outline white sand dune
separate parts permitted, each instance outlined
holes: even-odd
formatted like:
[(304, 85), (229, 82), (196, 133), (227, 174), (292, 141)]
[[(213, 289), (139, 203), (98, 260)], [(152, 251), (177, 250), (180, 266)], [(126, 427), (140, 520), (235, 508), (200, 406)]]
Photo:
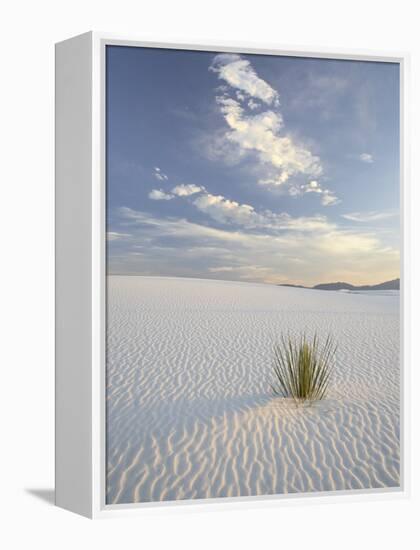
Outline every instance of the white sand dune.
[[(399, 293), (380, 295), (318, 291), (259, 284), (190, 279), (128, 276), (109, 276), (108, 281), (107, 447), (107, 502), (111, 504), (183, 499), (392, 487), (399, 486)], [(280, 334), (300, 335), (303, 330), (309, 335), (315, 331), (322, 337), (331, 332), (339, 344), (335, 373), (327, 399), (310, 408), (297, 408), (287, 400), (272, 397), (270, 389), (273, 344)]]

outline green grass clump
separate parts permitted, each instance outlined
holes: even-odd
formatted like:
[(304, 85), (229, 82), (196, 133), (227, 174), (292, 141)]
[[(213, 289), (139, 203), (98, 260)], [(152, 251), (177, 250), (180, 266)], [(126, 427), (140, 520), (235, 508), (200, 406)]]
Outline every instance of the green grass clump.
[(282, 335), (281, 343), (274, 345), (274, 361), (273, 368), (275, 381), (271, 386), (275, 394), (284, 397), (291, 397), (298, 404), (320, 400), (324, 398), (328, 387), (333, 367), (333, 361), (337, 347), (329, 335), (323, 346), (319, 346), (319, 338), (315, 335), (309, 342), (304, 335), (299, 339), (294, 340), (290, 337), (286, 338)]

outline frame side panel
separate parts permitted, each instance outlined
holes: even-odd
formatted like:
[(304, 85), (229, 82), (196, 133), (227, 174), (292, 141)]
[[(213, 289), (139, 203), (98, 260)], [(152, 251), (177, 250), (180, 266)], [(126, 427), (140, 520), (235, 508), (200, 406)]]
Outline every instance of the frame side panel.
[(92, 34), (88, 33), (56, 45), (56, 135), (55, 169), (56, 189), (56, 384), (56, 450), (55, 479), (56, 505), (92, 518), (92, 302), (91, 278), (92, 274), (92, 58)]

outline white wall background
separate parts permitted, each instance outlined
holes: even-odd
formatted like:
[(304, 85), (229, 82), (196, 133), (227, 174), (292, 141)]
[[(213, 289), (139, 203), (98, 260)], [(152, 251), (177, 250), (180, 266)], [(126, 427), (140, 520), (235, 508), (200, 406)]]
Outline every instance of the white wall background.
[[(1, 424), (0, 477), (1, 518), (0, 543), (5, 548), (155, 548), (276, 548), (280, 547), (336, 549), (361, 548), (419, 548), (419, 404), (414, 401), (420, 390), (418, 349), (413, 356), (411, 378), (413, 389), (412, 410), (412, 497), (406, 500), (350, 503), (342, 499), (338, 505), (321, 501), (316, 505), (301, 502), (267, 508), (251, 507), (233, 511), (214, 506), (211, 511), (183, 511), (179, 508), (155, 510), (141, 517), (92, 522), (51, 506), (44, 498), (52, 498), (53, 469), (53, 186), (54, 42), (93, 29), (165, 41), (177, 38), (187, 42), (211, 40), (236, 40), (294, 45), (405, 51), (412, 53), (412, 102), (411, 106), (413, 218), (419, 205), (418, 177), (420, 70), (420, 47), (415, 2), (408, 0), (393, 1), (355, 0), (346, 3), (335, 0), (243, 0), (239, 2), (223, 0), (101, 0), (15, 0), (2, 3), (0, 18), (0, 95), (1, 162), (0, 167), (0, 236), (1, 240), (0, 329), (0, 420)], [(418, 249), (419, 222), (412, 220), (413, 278), (419, 280)], [(415, 308), (420, 293), (413, 287), (413, 344), (418, 342), (419, 316)]]

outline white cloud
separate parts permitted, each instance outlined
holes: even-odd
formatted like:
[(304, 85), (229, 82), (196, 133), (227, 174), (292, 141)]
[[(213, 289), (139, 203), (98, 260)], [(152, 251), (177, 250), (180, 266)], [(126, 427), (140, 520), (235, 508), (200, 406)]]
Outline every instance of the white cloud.
[(198, 239), (202, 246), (201, 240), (205, 241), (209, 239), (216, 241), (231, 242), (244, 240), (244, 236), (237, 232), (231, 232), (194, 223), (182, 218), (178, 219), (164, 219), (156, 218), (144, 212), (134, 210), (127, 207), (121, 207), (119, 210), (121, 216), (131, 224), (138, 224), (152, 229), (151, 233), (157, 236), (167, 236), (179, 238), (187, 238)]
[(116, 232), (110, 231), (111, 232), (107, 232), (107, 240), (110, 241), (114, 241), (123, 239), (131, 237), (131, 234), (125, 233)]
[(174, 198), (174, 196), (170, 194), (166, 193), (162, 190), (153, 189), (148, 195), (150, 199), (155, 200), (170, 200)]
[(322, 166), (319, 158), (312, 154), (309, 150), (298, 144), (289, 136), (279, 134), (284, 126), (282, 114), (270, 110), (254, 115), (246, 115), (240, 104), (235, 99), (217, 96), (216, 100), (230, 129), (225, 135), (226, 139), (237, 146), (244, 153), (256, 153), (260, 164), (269, 172), (269, 177), (260, 179), (260, 183), (266, 185), (283, 185), (292, 175), (303, 174), (318, 176), (322, 174)]
[(297, 196), (301, 195), (305, 193), (315, 193), (321, 195), (321, 202), (323, 206), (331, 206), (337, 204), (341, 202), (335, 195), (331, 190), (322, 187), (317, 180), (310, 180), (307, 184), (303, 184), (299, 186), (293, 186), (289, 188), (289, 194), (292, 196)]
[(331, 206), (337, 204), (341, 202), (341, 200), (336, 197), (332, 192), (327, 189), (325, 190), (324, 190), (322, 195), (321, 202), (323, 206)]
[(325, 216), (319, 215), (304, 217), (306, 216), (297, 217), (293, 217), (285, 213), (273, 215), (275, 220), (274, 227), (279, 230), (286, 229), (290, 231), (309, 232), (325, 232), (335, 230), (336, 226), (328, 220)]
[(293, 231), (304, 231), (331, 230), (334, 226), (327, 221), (326, 217), (321, 215), (306, 217), (297, 217), (295, 218), (284, 212), (280, 213), (275, 213), (270, 210), (266, 210), (262, 212), (257, 212), (251, 205), (239, 203), (228, 199), (218, 194), (218, 196), (206, 193), (195, 199), (193, 203), (200, 211), (208, 215), (217, 222), (225, 224), (234, 224), (250, 229), (258, 229), (263, 231), (268, 234), (271, 233), (275, 234), (286, 230)]
[(342, 214), (342, 217), (348, 220), (362, 223), (367, 222), (371, 222), (378, 221), (394, 217), (398, 215), (398, 210), (393, 210), (391, 211), (376, 211), (358, 212), (354, 212), (346, 214)]
[(308, 183), (308, 189), (306, 190), (310, 191), (309, 190), (317, 192), (321, 192), (321, 188), (319, 184), (316, 180), (313, 180)]
[(191, 195), (199, 193), (206, 190), (203, 186), (198, 186), (194, 184), (181, 184), (176, 186), (172, 189), (172, 193), (180, 197), (190, 196)]
[(253, 207), (246, 204), (240, 204), (235, 201), (232, 201), (221, 196), (217, 196), (210, 194), (202, 194), (192, 203), (201, 211), (209, 215), (215, 220), (221, 223), (228, 223), (232, 222), (237, 224), (250, 226), (255, 224), (259, 218)]
[[(223, 274), (230, 278), (275, 283), (288, 281), (309, 284), (331, 280), (348, 280), (352, 282), (377, 282), (378, 274), (385, 280), (395, 277), (398, 272), (399, 258), (398, 250), (381, 243), (379, 236), (368, 231), (341, 228), (322, 216), (312, 218), (293, 218), (285, 214), (281, 231), (281, 217), (269, 227), (263, 226), (249, 230), (245, 228), (234, 229), (230, 226), (225, 229), (218, 229), (181, 219), (159, 219), (145, 213), (122, 207), (119, 211), (122, 225), (129, 226), (137, 245), (144, 243), (140, 265), (134, 257), (122, 266), (127, 271), (156, 274), (201, 276)], [(122, 269), (117, 256), (112, 264), (115, 273)]]
[(259, 106), (260, 105), (251, 98), (248, 102), (247, 104), (250, 109), (253, 110), (257, 109)]
[(267, 104), (278, 104), (278, 93), (266, 82), (257, 76), (249, 61), (242, 59), (239, 55), (233, 54), (218, 54), (214, 59), (210, 69), (218, 74), (219, 78), (226, 81), (230, 86), (248, 94), (249, 96), (260, 100)]
[[(229, 128), (223, 137), (217, 136), (209, 150), (212, 156), (222, 156), (231, 163), (239, 162), (246, 155), (256, 155), (261, 174), (257, 182), (263, 186), (276, 187), (287, 185), (293, 177), (306, 176), (318, 179), (323, 173), (323, 167), (320, 158), (309, 150), (307, 146), (300, 143), (286, 131), (283, 117), (279, 109), (279, 93), (257, 75), (249, 61), (242, 59), (238, 54), (220, 54), (215, 57), (210, 69), (218, 73), (219, 77), (227, 82), (234, 92), (233, 97), (225, 90), (215, 98)], [(304, 192), (316, 192), (320, 194), (321, 203), (326, 207), (340, 202), (333, 192), (317, 183), (318, 187), (314, 190), (301, 188), (295, 184), (288, 189), (291, 195), (300, 195)], [(271, 107), (257, 114), (249, 113), (261, 106), (257, 100)], [(333, 86), (337, 87), (337, 81), (323, 80), (322, 87)], [(340, 88), (344, 83), (340, 82)]]
[(168, 180), (168, 176), (164, 173), (162, 171), (159, 167), (154, 167), (154, 177), (160, 181), (164, 181)]
[(293, 185), (292, 186), (288, 188), (290, 189), (288, 191), (290, 196), (297, 196), (302, 195), (302, 191), (301, 191), (300, 187)]
[[(294, 218), (285, 212), (275, 213), (270, 210), (265, 210), (261, 212), (257, 212), (252, 205), (239, 203), (220, 195), (215, 195), (207, 192), (205, 187), (192, 184), (183, 184), (172, 188), (172, 194), (167, 194), (161, 190), (154, 190), (148, 195), (155, 200), (172, 200), (176, 196), (186, 199), (193, 195), (199, 194), (191, 203), (191, 204), (217, 222), (223, 224), (232, 224), (248, 228), (258, 228), (276, 232), (286, 230), (312, 231), (322, 229), (333, 228), (322, 215)], [(322, 201), (326, 200), (325, 204), (333, 204), (338, 200), (327, 190), (322, 190), (314, 179), (306, 187), (313, 192), (318, 192), (322, 194)], [(298, 193), (305, 192), (299, 188)]]
[(366, 163), (372, 163), (374, 162), (374, 158), (372, 154), (366, 153), (361, 153), (359, 157), (360, 160)]

